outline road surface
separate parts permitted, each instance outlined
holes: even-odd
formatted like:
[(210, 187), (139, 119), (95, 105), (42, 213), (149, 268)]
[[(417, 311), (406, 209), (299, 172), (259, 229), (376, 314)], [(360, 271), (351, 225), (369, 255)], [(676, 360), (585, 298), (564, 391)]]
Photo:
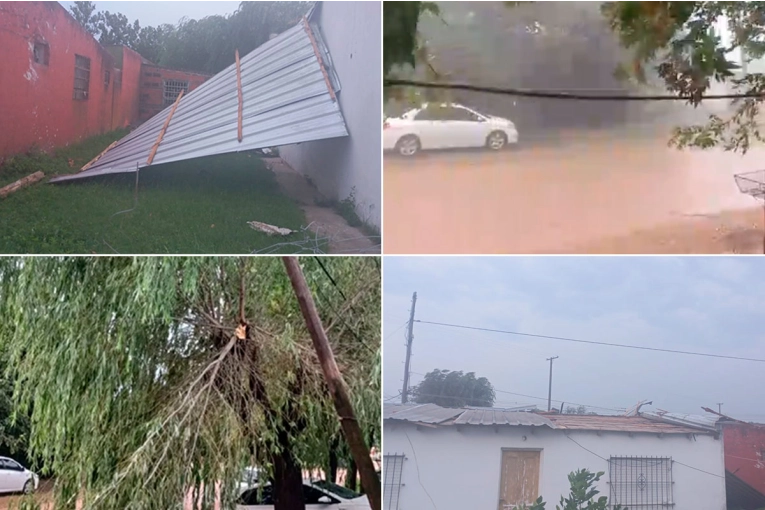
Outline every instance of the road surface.
[[(529, 145), (501, 152), (474, 151), (425, 153), (412, 159), (386, 155), (384, 159), (384, 253), (570, 253), (586, 251), (605, 240), (718, 214), (722, 212), (758, 207), (754, 199), (739, 192), (733, 174), (765, 168), (765, 149), (752, 150), (745, 156), (721, 151), (679, 150), (666, 146), (667, 134), (633, 137), (599, 134), (577, 135), (552, 143)], [(634, 243), (610, 243), (629, 248), (630, 252), (641, 251)]]

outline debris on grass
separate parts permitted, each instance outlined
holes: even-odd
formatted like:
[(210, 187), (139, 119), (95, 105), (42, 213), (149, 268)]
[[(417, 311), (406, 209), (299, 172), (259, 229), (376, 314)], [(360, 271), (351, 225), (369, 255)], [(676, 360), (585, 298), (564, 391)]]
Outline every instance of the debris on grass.
[(30, 185), (43, 179), (45, 174), (41, 171), (38, 171), (1, 188), (0, 189), (0, 198), (5, 198), (10, 194), (22, 188)]
[(289, 229), (276, 226), (256, 221), (251, 221), (247, 224), (255, 230), (265, 233), (269, 235), (280, 235), (285, 236), (291, 234), (293, 231)]

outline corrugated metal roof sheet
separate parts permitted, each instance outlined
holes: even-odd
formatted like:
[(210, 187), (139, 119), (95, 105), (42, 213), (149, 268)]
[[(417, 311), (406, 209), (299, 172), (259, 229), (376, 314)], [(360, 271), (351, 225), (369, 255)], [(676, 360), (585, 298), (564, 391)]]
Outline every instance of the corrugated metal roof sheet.
[(555, 429), (567, 430), (600, 431), (636, 433), (671, 434), (709, 434), (713, 431), (700, 426), (685, 426), (638, 416), (618, 416), (561, 414), (530, 412), (523, 412), (494, 408), (466, 408), (460, 409), (444, 408), (434, 404), (384, 404), (383, 419), (432, 424), (443, 426), (466, 425), (546, 426)]
[(704, 433), (704, 429), (677, 425), (669, 423), (656, 421), (638, 416), (615, 416), (593, 415), (559, 414), (547, 416), (557, 429), (578, 430), (607, 431), (642, 433), (660, 433), (673, 434)]
[(529, 412), (524, 412), (510, 411), (499, 409), (494, 410), (490, 409), (466, 409), (454, 422), (455, 425), (500, 425), (523, 426), (547, 426), (552, 428), (553, 424), (545, 417), (535, 413)]
[(440, 424), (455, 418), (465, 411), (461, 409), (444, 408), (434, 404), (385, 404), (383, 415), (384, 419), (391, 419), (403, 421), (415, 422), (433, 424)]
[[(236, 63), (231, 65), (181, 99), (153, 160), (153, 165), (219, 154), (266, 148), (322, 139), (347, 136), (348, 132), (338, 103), (332, 92), (339, 89), (339, 83), (331, 67), (323, 69), (311, 39), (316, 42), (323, 61), (328, 60), (329, 54), (317, 29), (310, 29), (308, 23), (304, 21), (257, 48), (240, 60), (243, 101), (243, 139), (241, 143), (237, 140), (238, 104)], [(51, 182), (68, 180), (107, 174), (133, 172), (145, 166), (150, 152), (172, 107), (168, 107), (121, 140), (83, 173), (53, 178)], [(325, 70), (332, 84), (330, 89), (324, 75)]]
[(717, 430), (717, 424), (720, 419), (718, 416), (706, 416), (678, 413), (673, 413), (659, 410), (657, 411), (648, 411), (640, 412), (640, 416), (655, 420), (659, 420), (674, 424), (686, 426), (699, 427), (711, 430)]

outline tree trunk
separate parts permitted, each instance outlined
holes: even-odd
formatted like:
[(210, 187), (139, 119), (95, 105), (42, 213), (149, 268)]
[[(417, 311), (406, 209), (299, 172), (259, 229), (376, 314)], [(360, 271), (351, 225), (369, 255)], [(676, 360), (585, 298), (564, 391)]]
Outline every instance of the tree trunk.
[(303, 493), (302, 470), (294, 458), (291, 452), (288, 436), (286, 432), (280, 432), (279, 439), (281, 450), (280, 454), (275, 455), (273, 459), (274, 469), (274, 491), (273, 493), (275, 510), (305, 510), (305, 505)]
[(349, 466), (347, 473), (346, 483), (346, 487), (354, 491), (358, 490), (357, 489), (357, 482), (358, 472), (357, 467), (355, 461), (351, 460)]
[(43, 179), (45, 174), (41, 171), (39, 171), (34, 173), (16, 181), (4, 187), (0, 188), (0, 198), (4, 198), (10, 194), (24, 187), (32, 184)]
[(334, 438), (331, 443), (329, 449), (329, 470), (327, 475), (329, 481), (336, 484), (337, 478), (338, 462), (338, 458), (337, 451), (339, 447), (339, 442), (338, 438)]

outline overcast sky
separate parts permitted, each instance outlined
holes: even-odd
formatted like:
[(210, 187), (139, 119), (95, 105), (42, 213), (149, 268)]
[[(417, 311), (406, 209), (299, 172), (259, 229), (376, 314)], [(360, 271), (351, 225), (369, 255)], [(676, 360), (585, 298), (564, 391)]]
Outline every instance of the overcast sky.
[[(764, 359), (765, 355), (765, 280), (765, 258), (687, 257), (388, 257), (384, 261), (384, 392), (386, 400), (400, 394), (405, 356), (404, 333), (412, 292), (417, 291), (416, 319), (539, 334)], [(765, 422), (765, 363), (739, 361), (591, 345), (480, 332), (416, 323), (412, 367), (414, 385), (432, 368), (471, 371), (490, 380), (497, 391), (497, 407), (531, 403), (546, 409), (549, 364), (545, 359), (554, 356), (553, 399), (608, 408), (627, 408), (642, 399), (654, 400), (654, 408), (704, 415), (701, 405), (717, 409), (717, 402), (723, 402), (722, 412), (741, 419)], [(506, 394), (499, 390), (541, 397), (536, 399)]]
[[(190, 19), (200, 19), (206, 16), (231, 14), (236, 10), (241, 2), (227, 1), (102, 1), (95, 2), (97, 11), (103, 11), (118, 12), (124, 14), (131, 22), (138, 18), (141, 26), (155, 26), (166, 23), (175, 25), (184, 15)], [(74, 2), (59, 2), (69, 11)]]

